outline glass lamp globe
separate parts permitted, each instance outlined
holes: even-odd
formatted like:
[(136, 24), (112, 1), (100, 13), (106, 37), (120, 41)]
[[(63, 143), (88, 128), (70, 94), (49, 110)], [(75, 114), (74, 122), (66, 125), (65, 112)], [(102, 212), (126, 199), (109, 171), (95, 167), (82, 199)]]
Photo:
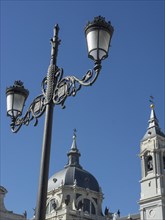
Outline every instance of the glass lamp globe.
[(87, 26), (85, 28), (85, 32), (87, 43), (88, 53), (88, 57), (97, 62), (99, 62), (104, 59), (108, 57), (108, 53), (111, 40), (114, 30), (114, 29), (110, 22), (106, 22), (104, 17), (100, 16), (97, 17), (96, 16), (92, 22), (88, 22)]
[(17, 117), (22, 115), (23, 108), (26, 100), (29, 94), (29, 91), (25, 89), (22, 82), (20, 81), (15, 81), (14, 85), (6, 89), (7, 105), (7, 115), (14, 118), (18, 118)]

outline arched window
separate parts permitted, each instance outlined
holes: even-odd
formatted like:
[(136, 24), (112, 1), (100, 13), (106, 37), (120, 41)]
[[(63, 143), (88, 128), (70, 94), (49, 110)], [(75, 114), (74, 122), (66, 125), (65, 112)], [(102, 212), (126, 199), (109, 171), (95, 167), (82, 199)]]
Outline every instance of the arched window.
[(49, 212), (49, 207), (50, 207), (48, 202), (48, 205), (46, 207), (46, 214), (49, 214), (50, 210)]
[(153, 169), (153, 159), (151, 155), (150, 154), (147, 158), (147, 171), (152, 171)]
[(165, 154), (164, 152), (163, 159), (163, 168), (165, 171)]
[(67, 195), (65, 200), (65, 204), (68, 205), (69, 205), (70, 201), (70, 195)]
[(54, 211), (56, 209), (57, 205), (55, 201), (55, 199), (52, 199), (50, 202), (50, 212)]
[(96, 211), (93, 203), (92, 202), (91, 210), (91, 214), (95, 215), (96, 213)]
[(55, 199), (51, 199), (48, 203), (46, 207), (46, 214), (49, 214), (53, 212), (57, 209), (58, 203), (59, 202)]
[(90, 213), (90, 200), (88, 199), (84, 199), (83, 211), (89, 213)]
[(85, 199), (80, 200), (78, 204), (78, 210), (81, 210), (86, 213), (95, 215), (96, 213), (95, 207), (92, 201), (88, 199), (87, 199), (83, 198)]

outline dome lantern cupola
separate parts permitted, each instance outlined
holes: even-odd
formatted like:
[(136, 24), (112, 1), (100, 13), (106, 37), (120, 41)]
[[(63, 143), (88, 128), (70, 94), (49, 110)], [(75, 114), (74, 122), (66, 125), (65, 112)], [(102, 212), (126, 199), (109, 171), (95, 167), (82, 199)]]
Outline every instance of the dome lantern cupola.
[(79, 163), (79, 158), (81, 155), (77, 147), (76, 138), (76, 129), (74, 129), (73, 140), (70, 151), (69, 151), (67, 155), (68, 157), (68, 164), (64, 167), (72, 166), (80, 168), (82, 168), (80, 164)]
[(61, 186), (72, 186), (76, 183), (77, 186), (82, 188), (87, 189), (87, 188), (96, 192), (100, 192), (100, 188), (98, 183), (96, 179), (92, 174), (87, 171), (83, 169), (79, 162), (79, 158), (81, 155), (77, 147), (76, 138), (76, 130), (74, 130), (73, 139), (73, 141), (70, 150), (67, 155), (68, 157), (68, 161), (67, 165), (64, 166), (64, 169), (56, 173), (49, 179), (48, 186), (48, 191), (51, 191), (52, 189), (56, 189)]

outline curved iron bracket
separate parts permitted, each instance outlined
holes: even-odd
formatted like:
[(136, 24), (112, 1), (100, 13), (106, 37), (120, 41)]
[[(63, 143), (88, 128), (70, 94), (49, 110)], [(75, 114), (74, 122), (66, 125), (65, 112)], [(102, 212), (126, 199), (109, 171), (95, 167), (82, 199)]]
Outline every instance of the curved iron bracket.
[(81, 78), (83, 79), (78, 79), (77, 77), (73, 76), (67, 76), (63, 78), (62, 79), (63, 73), (63, 69), (58, 69), (57, 74), (59, 77), (59, 78), (54, 89), (52, 100), (55, 105), (61, 105), (63, 109), (66, 106), (64, 105), (65, 101), (68, 96), (75, 96), (82, 86), (91, 86), (96, 80), (98, 76), (101, 69), (101, 65), (100, 64), (96, 64), (93, 70), (88, 70), (86, 74)]
[(45, 107), (46, 107), (44, 103), (45, 98), (42, 93), (41, 95), (37, 96), (33, 101), (29, 107), (28, 110), (25, 115), (21, 118), (17, 117), (17, 118), (12, 117), (12, 121), (10, 125), (11, 127), (12, 132), (14, 133), (18, 132), (22, 125), (29, 125), (30, 121), (33, 121), (31, 120), (35, 119), (34, 125), (35, 127), (38, 123), (38, 119), (45, 111)]
[(44, 78), (41, 85), (42, 89), (42, 94), (36, 97), (30, 105), (27, 112), (26, 113), (22, 118), (17, 117), (17, 118), (12, 117), (12, 121), (10, 125), (11, 127), (12, 132), (16, 133), (20, 129), (22, 125), (29, 125), (29, 124), (33, 119), (35, 120), (34, 125), (35, 127), (38, 123), (38, 119), (45, 111), (46, 105), (52, 102), (56, 105), (61, 105), (64, 110), (65, 106), (65, 104), (64, 106), (65, 101), (68, 96), (75, 96), (82, 86), (91, 86), (96, 80), (98, 76), (101, 69), (101, 65), (97, 63), (94, 67), (93, 70), (88, 70), (86, 74), (80, 79), (74, 76), (67, 76), (63, 78), (63, 68), (59, 69), (58, 67), (56, 71), (54, 65), (50, 65), (48, 69), (48, 72), (47, 77)]

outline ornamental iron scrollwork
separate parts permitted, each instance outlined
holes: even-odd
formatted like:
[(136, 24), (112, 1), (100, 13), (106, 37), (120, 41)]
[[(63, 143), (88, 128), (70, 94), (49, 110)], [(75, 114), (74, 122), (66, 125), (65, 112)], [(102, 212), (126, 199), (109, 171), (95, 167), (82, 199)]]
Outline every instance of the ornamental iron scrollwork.
[(46, 107), (44, 103), (44, 97), (42, 93), (41, 95), (37, 96), (33, 101), (29, 107), (25, 115), (21, 118), (17, 117), (17, 118), (12, 117), (12, 121), (10, 125), (11, 127), (12, 132), (16, 133), (17, 132), (18, 132), (22, 125), (24, 125), (28, 126), (30, 122), (34, 119), (35, 120), (34, 125), (35, 127), (38, 123), (38, 119), (45, 111), (45, 107)]
[(63, 109), (64, 108), (65, 108), (64, 102), (68, 96), (75, 96), (82, 86), (90, 86), (94, 83), (97, 78), (99, 74), (100, 68), (101, 70), (101, 65), (97, 64), (96, 65), (93, 70), (88, 70), (86, 74), (84, 75), (82, 79), (78, 79), (77, 77), (73, 76), (67, 76), (63, 78), (62, 79), (63, 73), (63, 69), (58, 69), (57, 73), (58, 73), (59, 78), (56, 85), (54, 89), (53, 96), (52, 100), (55, 105), (61, 105)]
[(30, 105), (26, 113), (22, 118), (18, 117), (16, 118), (12, 117), (11, 128), (12, 132), (16, 133), (20, 129), (22, 125), (29, 125), (29, 124), (33, 119), (35, 120), (34, 125), (35, 127), (38, 123), (38, 118), (43, 115), (45, 111), (46, 105), (51, 102), (53, 102), (55, 106), (56, 105), (61, 105), (62, 109), (65, 109), (65, 104), (64, 106), (65, 101), (68, 96), (72, 96), (74, 97), (81, 88), (83, 86), (91, 86), (96, 80), (99, 74), (101, 67), (101, 65), (97, 63), (92, 70), (88, 70), (86, 74), (80, 79), (74, 76), (67, 76), (63, 78), (63, 68), (59, 69), (58, 67), (56, 71), (55, 70), (53, 66), (53, 69), (51, 64), (49, 68), (48, 67), (48, 72), (47, 77), (44, 78), (41, 85), (42, 89), (42, 94), (36, 97)]

